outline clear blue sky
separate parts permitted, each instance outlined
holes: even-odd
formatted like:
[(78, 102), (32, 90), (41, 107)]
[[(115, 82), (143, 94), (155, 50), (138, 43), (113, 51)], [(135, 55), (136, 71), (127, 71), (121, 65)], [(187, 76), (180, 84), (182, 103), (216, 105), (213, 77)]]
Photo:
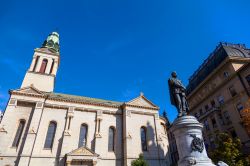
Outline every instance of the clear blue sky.
[(19, 88), (32, 59), (34, 48), (39, 47), (50, 32), (57, 30), (60, 35), (61, 57), (61, 64), (57, 75), (55, 92), (58, 92), (121, 101), (127, 101), (138, 96), (141, 90), (146, 96), (163, 110), (166, 109), (171, 121), (176, 115), (175, 108), (170, 105), (167, 84), (167, 80), (172, 70), (176, 70), (186, 86), (190, 76), (213, 50), (220, 41), (224, 41), (236, 43), (244, 43), (250, 47), (250, 1), (245, 0), (212, 0), (208, 1), (194, 0), (104, 0), (93, 0), (65, 1), (61, 0), (23, 1), (15, 1), (10, 0), (1, 2), (0, 9), (0, 88), (0, 109), (4, 110), (8, 97), (8, 90)]

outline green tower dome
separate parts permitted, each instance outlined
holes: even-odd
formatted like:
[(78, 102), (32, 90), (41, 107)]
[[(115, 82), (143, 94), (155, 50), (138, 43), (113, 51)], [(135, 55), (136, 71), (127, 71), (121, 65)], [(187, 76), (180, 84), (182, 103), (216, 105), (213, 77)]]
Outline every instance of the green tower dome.
[(48, 48), (52, 51), (58, 53), (59, 53), (59, 34), (56, 32), (52, 32), (47, 38), (42, 45), (43, 48)]

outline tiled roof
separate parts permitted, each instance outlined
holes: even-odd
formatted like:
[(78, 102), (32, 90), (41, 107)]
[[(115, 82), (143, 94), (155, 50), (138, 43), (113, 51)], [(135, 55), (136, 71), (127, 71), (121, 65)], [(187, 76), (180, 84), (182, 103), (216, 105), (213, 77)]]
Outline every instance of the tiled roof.
[(117, 106), (115, 107), (122, 105), (123, 103), (124, 102), (120, 102), (107, 100), (100, 99), (87, 97), (81, 96), (71, 95), (59, 93), (48, 93), (48, 99), (59, 100), (65, 100), (70, 101), (68, 100), (75, 102), (80, 102), (92, 104), (104, 105), (113, 106)]
[(250, 50), (246, 48), (244, 44), (237, 44), (223, 43), (221, 42), (216, 48), (202, 64), (194, 73), (189, 79), (189, 83), (187, 87), (187, 94), (190, 94), (202, 81), (206, 79), (208, 75), (214, 71), (223, 61), (226, 57), (235, 57), (250, 58)]

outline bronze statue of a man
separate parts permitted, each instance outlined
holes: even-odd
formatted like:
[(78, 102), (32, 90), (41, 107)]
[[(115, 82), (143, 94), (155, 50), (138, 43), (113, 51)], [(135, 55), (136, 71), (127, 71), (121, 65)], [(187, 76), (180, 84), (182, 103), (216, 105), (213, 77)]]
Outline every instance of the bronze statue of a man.
[(172, 76), (168, 81), (169, 89), (171, 104), (175, 106), (177, 109), (178, 113), (178, 117), (186, 115), (188, 110), (189, 110), (188, 104), (186, 98), (186, 92), (185, 94), (186, 89), (185, 87), (177, 77), (177, 76), (176, 72), (172, 72), (171, 75)]

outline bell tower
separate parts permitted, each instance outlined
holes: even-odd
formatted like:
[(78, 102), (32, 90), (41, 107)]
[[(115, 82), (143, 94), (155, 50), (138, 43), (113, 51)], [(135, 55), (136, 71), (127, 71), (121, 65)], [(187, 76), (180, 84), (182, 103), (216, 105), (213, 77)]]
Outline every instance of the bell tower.
[(29, 86), (32, 86), (41, 91), (50, 92), (54, 90), (55, 79), (58, 67), (60, 62), (59, 43), (59, 34), (56, 32), (52, 32), (47, 38), (44, 42), (40, 48), (35, 48), (33, 58), (30, 66), (26, 74), (22, 83), (21, 88)]

